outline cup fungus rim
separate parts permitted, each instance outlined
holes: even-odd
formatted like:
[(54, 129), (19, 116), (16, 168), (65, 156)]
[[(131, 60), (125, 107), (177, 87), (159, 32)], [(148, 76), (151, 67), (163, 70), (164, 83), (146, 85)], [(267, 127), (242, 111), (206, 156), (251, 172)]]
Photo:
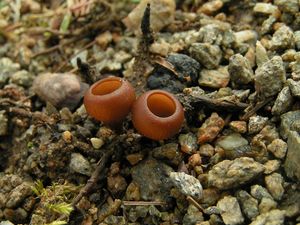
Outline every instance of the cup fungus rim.
[[(144, 92), (146, 104), (147, 107), (145, 107), (146, 111), (151, 114), (151, 116), (157, 120), (164, 121), (169, 121), (181, 114), (180, 113), (182, 107), (178, 99), (172, 94), (166, 91), (157, 89), (158, 90), (152, 90), (145, 93)], [(170, 116), (164, 117), (159, 116), (152, 112), (148, 105), (148, 98), (154, 94), (161, 94), (167, 97), (171, 100), (174, 105), (174, 111)]]
[[(114, 76), (111, 76), (101, 79), (93, 84), (89, 89), (89, 93), (96, 98), (103, 98), (108, 99), (114, 96), (122, 94), (122, 88), (124, 88), (124, 85), (126, 81), (122, 78)], [(116, 89), (111, 92), (107, 93), (108, 94), (98, 95), (93, 93), (93, 89), (102, 83), (107, 82), (109, 81), (118, 81), (120, 82), (120, 86)]]

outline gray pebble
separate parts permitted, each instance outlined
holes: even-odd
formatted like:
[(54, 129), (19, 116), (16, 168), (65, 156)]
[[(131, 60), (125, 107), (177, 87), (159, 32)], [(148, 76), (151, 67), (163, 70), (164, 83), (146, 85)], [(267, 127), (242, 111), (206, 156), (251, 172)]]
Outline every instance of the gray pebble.
[(241, 208), (243, 212), (247, 217), (247, 218), (251, 220), (255, 218), (258, 214), (259, 215), (258, 205), (258, 201), (250, 195), (250, 194), (243, 190), (241, 190), (237, 192), (237, 198), (240, 204)]
[(271, 49), (275, 50), (280, 49), (285, 49), (292, 48), (294, 45), (294, 36), (293, 32), (289, 26), (283, 25), (274, 33), (271, 42)]
[(214, 186), (222, 190), (224, 190), (240, 186), (250, 181), (262, 173), (263, 173), (264, 169), (263, 165), (255, 161), (251, 158), (246, 157), (242, 157), (232, 160), (225, 160), (217, 164), (209, 171), (208, 176), (208, 183), (212, 186)]
[(199, 86), (209, 87), (214, 88), (220, 88), (225, 87), (228, 85), (230, 78), (227, 68), (228, 67), (224, 67), (220, 66), (218, 69), (214, 70), (202, 69), (200, 73), (200, 75), (198, 81)]
[[(295, 122), (300, 120), (300, 110), (296, 110), (294, 111), (290, 111), (282, 115), (281, 116), (280, 132), (281, 136), (285, 139), (287, 139), (289, 132), (295, 130), (296, 127), (293, 126)], [(296, 130), (296, 131), (300, 131), (300, 130)]]
[(265, 213), (264, 213), (255, 218), (255, 220), (249, 225), (268, 225), (266, 224), (275, 225), (282, 225), (284, 224), (285, 212), (286, 211), (275, 209)]
[(16, 187), (10, 192), (8, 196), (8, 200), (6, 203), (6, 207), (9, 208), (14, 208), (18, 206), (25, 198), (32, 194), (32, 188), (31, 190), (32, 185), (26, 182), (24, 182)]
[(248, 145), (248, 141), (244, 138), (238, 133), (232, 133), (230, 134), (218, 139), (216, 143), (216, 146), (218, 146), (222, 148), (226, 151), (233, 151), (238, 148), (245, 145)]
[(273, 209), (276, 209), (278, 204), (277, 203), (277, 202), (270, 198), (264, 197), (263, 197), (260, 202), (259, 206), (259, 210), (260, 214), (268, 212)]
[(27, 87), (33, 86), (32, 85), (33, 81), (35, 77), (34, 75), (25, 70), (20, 70), (11, 75), (10, 82), (16, 84), (20, 86)]
[(61, 74), (55, 73), (47, 73), (38, 76), (34, 81), (33, 88), (36, 94), (42, 99), (47, 102), (49, 102), (54, 106), (60, 108), (67, 107), (71, 109), (71, 110), (75, 108), (83, 96), (88, 87), (88, 85), (84, 83), (80, 82), (79, 78), (73, 74), (65, 73)]
[(275, 115), (280, 115), (288, 111), (291, 107), (293, 103), (293, 97), (291, 94), (290, 88), (287, 86), (283, 88), (279, 93), (272, 108), (272, 114)]
[(232, 56), (231, 56), (229, 60), (229, 64), (228, 69), (233, 87), (237, 87), (242, 84), (247, 84), (253, 81), (254, 77), (254, 74), (252, 69), (250, 63), (247, 58), (244, 57), (240, 54), (236, 54)]
[(179, 147), (177, 143), (170, 143), (154, 148), (151, 152), (154, 158), (164, 160), (166, 161), (166, 163), (177, 166), (181, 163), (183, 159), (183, 155), (181, 151), (180, 153)]
[(85, 175), (90, 176), (92, 172), (92, 169), (90, 164), (89, 161), (80, 154), (78, 153), (72, 153), (71, 156), (70, 164), (69, 166), (72, 171), (78, 173)]
[(191, 133), (186, 133), (188, 134), (180, 134), (179, 138), (178, 138), (181, 149), (181, 151), (188, 154), (192, 154), (196, 152), (198, 148), (197, 142), (197, 138), (195, 134)]
[(283, 64), (283, 62), (280, 56), (274, 56), (273, 58), (262, 65), (255, 71), (255, 89), (259, 96), (259, 97), (263, 99), (268, 97), (273, 96), (280, 92), (286, 80), (285, 71)]
[(191, 204), (188, 206), (187, 213), (184, 215), (182, 223), (187, 225), (190, 224), (197, 224), (203, 221), (204, 220), (202, 212), (193, 205)]
[(183, 172), (171, 172), (169, 175), (172, 183), (179, 189), (179, 191), (188, 196), (191, 196), (197, 199), (201, 199), (203, 190), (200, 181), (196, 178)]
[(2, 57), (4, 58), (0, 58), (0, 88), (2, 88), (8, 81), (11, 75), (20, 69), (20, 65), (16, 63), (13, 63), (11, 59), (10, 58)]
[(268, 198), (273, 199), (272, 197), (266, 188), (265, 188), (260, 185), (254, 185), (252, 186), (251, 187), (251, 195), (255, 198), (260, 201), (263, 199), (261, 198)]
[(300, 5), (298, 0), (274, 0), (274, 5), (277, 5), (278, 7), (281, 11), (289, 13), (294, 14), (298, 12), (299, 12), (299, 7)]
[(241, 210), (238, 202), (236, 198), (231, 196), (225, 196), (225, 197), (218, 201), (217, 206), (221, 211), (221, 216), (223, 220), (226, 225), (234, 225), (241, 224), (244, 222), (244, 218), (241, 212)]
[(299, 164), (300, 160), (300, 153), (299, 149), (300, 143), (300, 137), (297, 131), (291, 131), (290, 133), (289, 131), (288, 142), (287, 141), (288, 148), (287, 155), (285, 160), (284, 167), (286, 173), (288, 177), (295, 179), (299, 181), (300, 181), (300, 168)]
[(169, 178), (168, 174), (174, 170), (169, 166), (160, 161), (153, 159), (147, 159), (149, 160), (144, 160), (139, 163), (134, 167), (133, 167), (131, 171), (133, 182), (135, 182), (139, 187), (141, 200), (149, 201), (153, 201), (155, 200), (160, 201), (164, 201), (168, 199), (170, 195), (170, 190), (173, 185)]
[(222, 58), (222, 54), (221, 50), (218, 45), (213, 45), (206, 43), (193, 43), (189, 49), (189, 51), (192, 57), (198, 61), (202, 65), (208, 69), (213, 69), (217, 68)]
[(248, 133), (251, 134), (257, 133), (263, 129), (268, 120), (268, 117), (264, 117), (257, 115), (258, 116), (253, 116), (249, 118), (248, 129)]
[(283, 159), (285, 157), (287, 150), (287, 143), (285, 142), (281, 139), (276, 139), (272, 141), (272, 143), (267, 146), (267, 149), (271, 152), (272, 152), (275, 157), (281, 159)]
[(287, 83), (290, 89), (292, 96), (297, 97), (299, 98), (300, 96), (300, 81), (295, 81), (291, 79), (289, 79), (288, 78)]
[(0, 225), (14, 225), (14, 224), (7, 220), (5, 221), (0, 222)]
[(280, 160), (268, 160), (264, 165), (265, 169), (264, 174), (270, 174), (276, 171), (280, 168), (281, 163)]

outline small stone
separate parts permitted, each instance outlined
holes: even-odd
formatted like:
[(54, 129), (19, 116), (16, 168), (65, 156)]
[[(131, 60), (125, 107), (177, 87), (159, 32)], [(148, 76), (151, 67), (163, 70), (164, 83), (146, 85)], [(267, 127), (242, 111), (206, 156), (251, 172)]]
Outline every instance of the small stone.
[(67, 107), (72, 110), (76, 107), (83, 96), (88, 87), (88, 85), (84, 83), (80, 82), (79, 78), (73, 74), (65, 73), (61, 74), (55, 73), (46, 73), (36, 77), (33, 84), (33, 88), (36, 94), (42, 99), (47, 102), (49, 102), (54, 106), (60, 108)]
[(0, 136), (3, 136), (8, 134), (8, 119), (6, 113), (6, 111), (4, 110), (0, 110)]
[(273, 173), (273, 174), (266, 176), (265, 179), (266, 186), (268, 190), (271, 194), (275, 200), (281, 200), (283, 196), (284, 192), (284, 188), (283, 185), (284, 181), (282, 176), (278, 173)]
[(270, 14), (276, 17), (277, 19), (280, 15), (280, 12), (277, 6), (274, 5), (269, 3), (256, 3), (253, 9), (254, 12), (256, 12), (264, 14)]
[(287, 150), (287, 143), (280, 139), (276, 139), (272, 141), (272, 143), (267, 146), (267, 149), (271, 152), (272, 152), (275, 157), (281, 159), (283, 159), (285, 157)]
[(11, 59), (6, 57), (2, 57), (1, 59), (0, 57), (0, 88), (2, 88), (7, 82), (13, 73), (14, 73), (20, 70), (20, 65), (16, 63), (14, 63)]
[[(242, 43), (251, 41), (253, 41), (251, 42), (256, 41), (257, 37), (257, 35), (256, 31), (252, 30), (241, 30), (243, 31), (234, 32), (235, 39), (237, 43)], [(241, 46), (243, 46), (242, 44)]]
[(127, 183), (125, 179), (125, 178), (118, 174), (117, 175), (113, 175), (109, 174), (107, 178), (107, 186), (109, 191), (115, 196), (121, 196), (125, 191), (127, 187)]
[(202, 212), (197, 208), (193, 205), (191, 204), (188, 206), (187, 213), (184, 215), (182, 223), (185, 224), (198, 224), (204, 220)]
[(133, 181), (139, 186), (141, 200), (148, 201), (163, 201), (167, 200), (170, 195), (170, 191), (172, 186), (173, 186), (169, 176), (167, 175), (174, 170), (169, 166), (160, 161), (153, 159), (148, 159), (142, 161), (132, 168), (131, 172)]
[(10, 192), (8, 196), (9, 196), (8, 200), (6, 203), (6, 207), (9, 208), (14, 208), (18, 206), (25, 198), (32, 194), (31, 184), (24, 182), (16, 187)]
[(217, 136), (219, 133), (223, 128), (225, 124), (224, 120), (216, 113), (212, 113), (210, 117), (207, 119), (205, 121), (199, 129), (198, 132), (197, 137), (198, 135), (198, 143), (200, 144), (204, 144), (204, 143), (213, 141)]
[(20, 70), (11, 75), (10, 82), (16, 84), (20, 86), (27, 87), (33, 86), (32, 85), (33, 81), (35, 77), (34, 75), (25, 70)]
[(247, 123), (244, 121), (231, 121), (229, 124), (230, 128), (234, 131), (240, 133), (246, 133), (247, 131)]
[(276, 171), (280, 168), (281, 162), (278, 160), (268, 160), (264, 165), (265, 169), (264, 174), (270, 174)]
[(287, 86), (283, 88), (279, 93), (272, 108), (272, 114), (275, 115), (280, 115), (288, 111), (291, 107), (294, 101), (294, 100), (289, 87)]
[(281, 116), (280, 133), (284, 139), (287, 139), (290, 131), (297, 131), (299, 132), (300, 130), (296, 129), (298, 128), (294, 126), (296, 122), (300, 120), (300, 110), (296, 110), (294, 111), (290, 111), (282, 115)]
[(72, 141), (72, 133), (69, 131), (64, 131), (62, 135), (63, 139), (66, 143), (71, 143)]
[(28, 214), (23, 208), (11, 209), (6, 208), (3, 212), (5, 219), (12, 221), (16, 224), (23, 224), (25, 221), (28, 215)]
[(244, 138), (238, 133), (232, 133), (230, 134), (225, 136), (218, 139), (216, 143), (216, 146), (218, 146), (225, 150), (225, 155), (228, 156), (234, 156), (229, 158), (235, 158), (235, 156), (239, 156), (239, 153), (243, 147), (244, 146), (248, 145), (248, 141)]
[(152, 152), (153, 157), (159, 159), (163, 160), (167, 160), (168, 163), (178, 166), (183, 160), (183, 155), (180, 151), (177, 143), (169, 143), (164, 145), (153, 149)]
[(300, 5), (298, 0), (274, 0), (274, 5), (277, 5), (280, 10), (284, 12), (294, 14), (300, 11), (299, 10)]
[(0, 225), (14, 225), (14, 224), (7, 220), (5, 221), (0, 222)]
[(274, 33), (271, 42), (271, 49), (275, 50), (280, 49), (288, 49), (293, 47), (294, 45), (294, 36), (293, 32), (289, 26), (283, 25)]
[(288, 143), (287, 141), (288, 149), (287, 154), (284, 165), (285, 173), (286, 171), (287, 176), (293, 179), (300, 180), (300, 168), (299, 164), (300, 160), (300, 153), (299, 149), (300, 143), (300, 137), (297, 131), (290, 131), (288, 137)]
[(259, 135), (261, 135), (263, 141), (265, 145), (271, 144), (270, 143), (274, 140), (280, 138), (276, 126), (272, 125), (267, 125), (260, 131)]
[(258, 41), (256, 43), (256, 63), (258, 66), (259, 67), (261, 66), (268, 61), (269, 61), (269, 58), (267, 52), (265, 48), (261, 43), (262, 42)]
[(192, 57), (198, 61), (202, 65), (208, 69), (214, 69), (218, 67), (222, 57), (222, 53), (220, 48), (216, 45), (212, 45), (207, 43), (193, 43), (189, 49), (189, 51)]
[[(268, 34), (266, 33), (271, 33), (273, 29), (273, 26), (277, 19), (274, 16), (270, 15), (266, 20), (265, 19), (263, 23), (262, 23), (260, 31), (261, 35)], [(262, 64), (258, 64), (259, 67)]]
[(268, 120), (268, 117), (257, 116), (253, 116), (249, 118), (248, 129), (249, 134), (252, 134), (257, 133), (262, 130)]
[(200, 181), (194, 177), (185, 173), (181, 172), (172, 172), (169, 174), (170, 180), (176, 187), (177, 187), (179, 191), (185, 195), (195, 197), (193, 198), (199, 199), (203, 196), (202, 195), (203, 190)]
[(240, 54), (236, 54), (232, 56), (231, 56), (229, 60), (229, 62), (228, 71), (230, 75), (230, 79), (233, 86), (234, 87), (239, 87), (239, 85), (247, 84), (253, 81), (254, 77), (254, 74), (250, 64), (247, 58), (244, 57)]
[(71, 170), (77, 173), (79, 173), (85, 175), (90, 176), (92, 172), (92, 169), (90, 164), (89, 161), (80, 154), (78, 153), (72, 153), (71, 156), (70, 165), (69, 165)]
[(166, 59), (170, 64), (172, 64), (178, 76), (178, 79), (188, 84), (192, 84), (197, 82), (199, 72), (201, 68), (201, 65), (196, 60), (189, 56), (184, 54), (173, 53), (173, 54), (168, 55)]
[(208, 181), (209, 185), (219, 188), (220, 190), (224, 190), (240, 186), (250, 181), (259, 175), (263, 173), (264, 169), (263, 165), (255, 161), (251, 158), (246, 157), (242, 157), (232, 160), (225, 160), (213, 166), (211, 170), (208, 173)]
[(131, 201), (139, 201), (140, 199), (140, 191), (139, 187), (136, 183), (132, 182), (127, 186), (127, 189), (125, 195), (125, 199)]
[(201, 164), (201, 157), (199, 153), (194, 153), (196, 154), (191, 155), (188, 160), (188, 164), (193, 168), (197, 166), (200, 166)]
[(256, 69), (255, 74), (255, 78), (254, 76), (255, 84), (255, 89), (258, 94), (259, 97), (263, 99), (273, 96), (279, 93), (281, 90), (286, 80), (285, 71), (281, 57), (275, 55), (272, 59), (266, 62)]
[(104, 140), (101, 138), (96, 138), (94, 137), (90, 139), (92, 146), (96, 149), (100, 149), (104, 144)]
[(220, 198), (220, 191), (216, 188), (208, 188), (203, 190), (203, 196), (200, 201), (201, 203), (201, 205), (205, 206), (203, 207), (211, 206), (215, 205)]
[(299, 98), (300, 96), (300, 81), (295, 81), (291, 79), (289, 79), (288, 78), (287, 83), (291, 92), (292, 96)]
[[(123, 18), (123, 22), (128, 29), (137, 33), (140, 33), (140, 27), (143, 15), (146, 7), (149, 2), (151, 6), (150, 17), (151, 24), (150, 25), (154, 32), (158, 32), (159, 31), (173, 22), (175, 13), (176, 5), (175, 1), (173, 0), (143, 0), (139, 2), (139, 3), (129, 14), (124, 20)], [(160, 18), (164, 18), (163, 20)]]
[(259, 206), (259, 210), (260, 214), (268, 212), (273, 209), (276, 209), (278, 204), (277, 203), (277, 202), (270, 198), (264, 197), (263, 197), (260, 202)]
[(185, 134), (180, 134), (179, 139), (179, 143), (181, 147), (182, 148), (180, 148), (182, 152), (189, 154), (195, 153), (198, 147), (197, 142), (197, 137), (192, 133), (189, 133)]
[(237, 198), (240, 204), (241, 208), (243, 212), (246, 216), (247, 218), (251, 220), (255, 218), (258, 214), (259, 215), (258, 205), (258, 201), (250, 195), (250, 194), (243, 190), (241, 190), (237, 192)]
[(270, 224), (283, 225), (284, 223), (285, 215), (285, 211), (276, 209), (275, 209), (265, 213), (264, 213), (256, 217), (255, 220), (249, 225), (255, 225)]
[(211, 15), (223, 7), (223, 2), (220, 0), (212, 0), (212, 1), (204, 3), (197, 11), (198, 12), (203, 13), (207, 15)]
[(213, 146), (209, 144), (204, 144), (200, 146), (199, 151), (200, 155), (203, 156), (208, 157), (212, 157), (214, 155), (215, 151)]
[(255, 198), (260, 201), (263, 199), (261, 198), (268, 198), (273, 199), (271, 195), (270, 194), (267, 189), (259, 185), (254, 185), (252, 186), (251, 187), (251, 195)]
[(223, 220), (226, 225), (234, 225), (241, 224), (244, 222), (244, 218), (241, 212), (241, 210), (238, 202), (236, 198), (231, 196), (225, 196), (225, 197), (218, 201), (217, 206), (221, 211), (221, 216)]
[(227, 67), (220, 66), (218, 69), (214, 70), (202, 69), (199, 77), (198, 82), (200, 86), (215, 88), (220, 88), (225, 87), (228, 85), (230, 78), (227, 68)]
[(139, 162), (144, 158), (143, 154), (139, 153), (132, 153), (134, 154), (130, 154), (126, 156), (127, 161), (132, 165), (135, 165)]

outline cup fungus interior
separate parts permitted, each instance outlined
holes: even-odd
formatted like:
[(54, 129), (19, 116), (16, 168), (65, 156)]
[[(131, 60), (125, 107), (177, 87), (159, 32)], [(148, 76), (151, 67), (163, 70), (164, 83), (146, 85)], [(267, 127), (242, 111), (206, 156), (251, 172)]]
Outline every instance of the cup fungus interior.
[(176, 110), (176, 106), (174, 100), (168, 96), (162, 93), (153, 93), (155, 94), (151, 94), (147, 99), (147, 105), (150, 111), (155, 115), (163, 118), (168, 117), (174, 114)]
[(109, 94), (113, 92), (119, 88), (120, 88), (122, 84), (121, 80), (109, 80), (101, 82), (92, 89), (92, 94), (97, 95), (104, 95)]

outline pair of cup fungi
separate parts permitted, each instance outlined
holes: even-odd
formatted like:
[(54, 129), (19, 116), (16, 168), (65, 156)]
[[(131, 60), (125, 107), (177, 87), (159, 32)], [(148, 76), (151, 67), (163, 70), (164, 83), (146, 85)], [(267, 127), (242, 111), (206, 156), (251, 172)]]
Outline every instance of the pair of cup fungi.
[(94, 118), (108, 125), (113, 125), (121, 123), (130, 112), (132, 113), (132, 122), (137, 131), (144, 136), (154, 140), (160, 140), (167, 139), (178, 133), (182, 125), (184, 118), (184, 112), (181, 103), (177, 100), (175, 96), (168, 92), (161, 90), (154, 90), (148, 91), (140, 96), (136, 100), (135, 90), (129, 82), (121, 78), (113, 76), (110, 76), (95, 83), (86, 91), (84, 98), (84, 103), (87, 113)]

